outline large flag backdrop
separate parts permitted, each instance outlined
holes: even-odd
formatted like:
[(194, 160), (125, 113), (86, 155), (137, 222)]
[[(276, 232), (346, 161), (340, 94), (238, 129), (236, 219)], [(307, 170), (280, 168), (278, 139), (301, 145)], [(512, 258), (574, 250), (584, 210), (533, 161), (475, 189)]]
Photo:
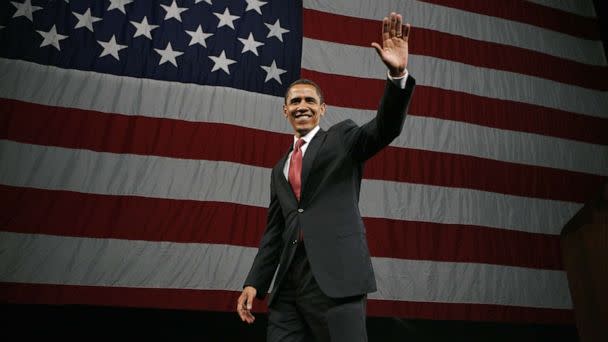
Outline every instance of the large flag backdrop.
[(271, 167), (288, 150), (291, 129), (280, 113), (285, 86), (300, 76), (316, 80), (325, 91), (329, 110), (322, 123), (323, 128), (350, 117), (360, 124), (374, 116), (387, 72), (369, 44), (380, 39), (380, 20), (392, 10), (400, 12), (412, 26), (409, 70), (418, 82), (403, 133), (387, 148), (367, 163), (360, 201), (379, 289), (370, 296), (368, 314), (419, 318), (549, 323), (573, 323), (572, 304), (558, 244), (560, 230), (608, 176), (608, 72), (591, 1), (477, 1), (307, 0), (301, 1), (145, 0), (19, 0), (2, 2), (0, 33), (0, 299), (16, 303), (85, 304), (232, 311), (265, 225)]

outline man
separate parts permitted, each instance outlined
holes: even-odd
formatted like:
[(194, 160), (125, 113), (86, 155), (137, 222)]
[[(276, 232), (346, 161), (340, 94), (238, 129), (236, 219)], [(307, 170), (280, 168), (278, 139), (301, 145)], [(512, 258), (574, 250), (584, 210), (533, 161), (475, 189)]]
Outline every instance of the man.
[(271, 199), (266, 230), (237, 304), (237, 312), (243, 321), (253, 324), (254, 318), (251, 311), (255, 297), (262, 299), (269, 288), (277, 267), (275, 285), (269, 300), (269, 320), (267, 337), (269, 341), (366, 341), (366, 294), (377, 290), (364, 228), (358, 207), (359, 195), (364, 163), (400, 134), (415, 81), (407, 72), (409, 23), (403, 30), (401, 15), (393, 13), (383, 19), (382, 45), (371, 43), (388, 69), (388, 79), (376, 118), (360, 127), (351, 120), (341, 122), (324, 131), (317, 126), (326, 109), (321, 90), (313, 81), (299, 80), (290, 85), (286, 93), (283, 113), (295, 131), (293, 146), (271, 171)]

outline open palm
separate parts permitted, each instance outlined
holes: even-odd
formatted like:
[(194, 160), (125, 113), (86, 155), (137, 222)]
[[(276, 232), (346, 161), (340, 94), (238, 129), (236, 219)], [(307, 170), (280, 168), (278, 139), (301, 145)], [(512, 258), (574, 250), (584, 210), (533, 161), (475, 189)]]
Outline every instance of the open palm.
[(396, 77), (403, 76), (408, 63), (408, 41), (410, 30), (410, 25), (406, 23), (405, 30), (402, 25), (402, 16), (393, 12), (390, 16), (383, 19), (382, 40), (382, 46), (379, 44), (374, 42), (372, 45), (382, 60), (389, 70), (391, 76)]

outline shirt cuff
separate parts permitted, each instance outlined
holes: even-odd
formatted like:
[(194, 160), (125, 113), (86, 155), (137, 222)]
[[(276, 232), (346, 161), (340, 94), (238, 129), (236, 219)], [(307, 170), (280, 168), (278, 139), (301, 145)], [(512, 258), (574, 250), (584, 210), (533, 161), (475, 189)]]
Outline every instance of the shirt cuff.
[(405, 71), (405, 75), (400, 77), (392, 77), (388, 71), (387, 72), (388, 79), (394, 84), (400, 88), (401, 89), (405, 89), (407, 78), (409, 74), (408, 70), (406, 68)]

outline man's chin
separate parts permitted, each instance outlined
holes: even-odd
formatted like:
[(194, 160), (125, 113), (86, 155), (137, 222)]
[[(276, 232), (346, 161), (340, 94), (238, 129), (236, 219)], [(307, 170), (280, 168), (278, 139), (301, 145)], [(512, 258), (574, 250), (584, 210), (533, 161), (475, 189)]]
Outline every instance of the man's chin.
[(296, 127), (296, 132), (297, 132), (299, 137), (303, 137), (304, 136), (313, 129), (309, 127)]

